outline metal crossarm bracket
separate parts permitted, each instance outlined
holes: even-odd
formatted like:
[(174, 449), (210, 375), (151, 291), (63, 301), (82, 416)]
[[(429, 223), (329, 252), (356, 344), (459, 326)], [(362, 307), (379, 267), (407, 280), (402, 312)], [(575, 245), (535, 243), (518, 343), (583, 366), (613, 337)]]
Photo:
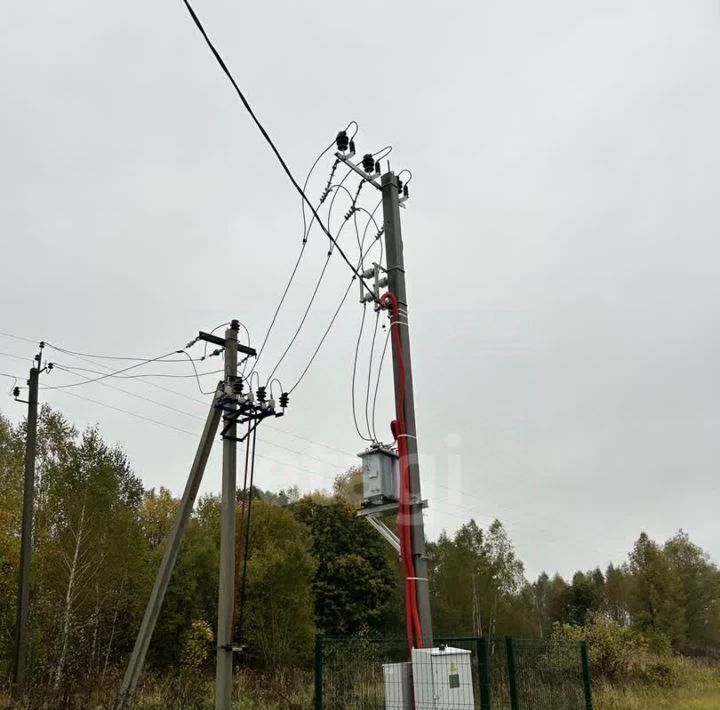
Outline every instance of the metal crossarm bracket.
[(396, 550), (397, 554), (401, 554), (401, 550), (399, 538), (395, 534), (385, 523), (374, 515), (366, 515), (365, 520)]

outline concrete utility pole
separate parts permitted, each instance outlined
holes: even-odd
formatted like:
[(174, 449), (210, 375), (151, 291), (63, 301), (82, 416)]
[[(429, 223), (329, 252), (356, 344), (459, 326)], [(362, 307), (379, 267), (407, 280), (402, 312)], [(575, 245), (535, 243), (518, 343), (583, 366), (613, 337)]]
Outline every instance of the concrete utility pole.
[[(175, 521), (167, 542), (164, 554), (115, 707), (121, 710), (129, 705), (141, 673), (145, 658), (179, 551), (184, 531), (190, 518), (215, 435), (224, 412), (225, 426), (221, 433), (224, 441), (221, 513), (221, 534), (216, 695), (216, 708), (231, 709), (233, 648), (232, 641), (232, 621), (234, 597), (234, 560), (236, 457), (236, 423), (239, 416), (244, 415), (244, 421), (258, 421), (266, 416), (276, 415), (273, 408), (258, 409), (251, 397), (240, 397), (241, 387), (237, 377), (238, 351), (252, 358), (258, 354), (252, 347), (238, 344), (239, 321), (233, 319), (224, 339), (201, 331), (197, 339), (219, 346), (225, 353), (225, 379), (218, 384)], [(238, 408), (239, 397), (243, 404)]]
[[(410, 523), (413, 555), (416, 577), (416, 588), (417, 606), (423, 633), (423, 647), (433, 647), (433, 637), (428, 578), (428, 563), (426, 552), (416, 429), (406, 289), (400, 214), (400, 198), (397, 176), (389, 170), (381, 179), (388, 287), (398, 300), (400, 326), (399, 331), (405, 370), (404, 415), (407, 440), (410, 486)], [(399, 367), (399, 355), (393, 338), (393, 362), (396, 399), (400, 376)]]
[[(225, 406), (225, 417), (226, 425), (223, 431), (223, 469), (220, 525), (221, 526), (217, 640), (216, 677), (216, 693), (215, 704), (216, 710), (231, 710), (232, 702), (233, 638), (233, 612), (235, 597), (235, 522), (236, 500), (237, 450), (237, 428), (233, 414), (237, 408), (236, 400), (232, 399)], [(237, 378), (238, 346), (238, 336), (239, 324), (234, 320), (225, 334), (225, 379), (226, 391), (232, 392)]]
[(27, 659), (30, 583), (34, 505), (35, 468), (37, 433), (39, 377), (40, 373), (43, 343), (40, 351), (36, 358), (36, 366), (31, 368), (28, 383), (29, 387), (26, 444), (22, 525), (18, 600), (17, 607), (16, 648), (13, 687), (13, 699), (21, 700), (25, 691), (25, 676)]
[(220, 401), (224, 394), (224, 389), (222, 381), (216, 390), (190, 472), (173, 528), (167, 541), (163, 556), (122, 684), (115, 708), (120, 710), (128, 705), (138, 682), (153, 633), (180, 549), (184, 532), (191, 515), (206, 465), (221, 418)]

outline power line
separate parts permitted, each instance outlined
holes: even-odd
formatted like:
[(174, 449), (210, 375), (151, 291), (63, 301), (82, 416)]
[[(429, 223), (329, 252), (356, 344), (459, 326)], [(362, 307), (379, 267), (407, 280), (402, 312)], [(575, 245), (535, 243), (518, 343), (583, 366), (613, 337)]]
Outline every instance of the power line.
[(21, 361), (26, 361), (33, 358), (15, 355), (10, 353), (0, 352), (0, 356), (2, 356)]
[[(305, 203), (301, 201), (303, 221), (303, 235), (301, 248), (279, 302), (276, 308), (260, 348), (254, 362), (251, 372), (255, 370), (277, 319), (279, 313), (282, 307), (296, 275), (301, 261), (305, 252), (310, 229), (313, 227), (314, 216), (308, 227), (305, 211)], [(332, 148), (333, 142), (328, 147), (323, 150), (317, 157), (310, 169), (305, 179), (303, 190), (306, 189), (311, 175), (319, 161), (326, 152)], [(339, 161), (336, 160), (330, 174), (327, 191)], [(324, 192), (320, 200), (318, 207), (322, 204), (328, 192)], [(351, 173), (349, 168), (346, 177)], [(352, 125), (353, 121), (348, 126)]]
[[(290, 394), (295, 390), (302, 380), (312, 364), (334, 324), (341, 309), (345, 302), (356, 277), (352, 277), (342, 297), (340, 302), (329, 323), (318, 345), (312, 355), (309, 362), (294, 385), (289, 391)], [(361, 263), (363, 258), (370, 252), (375, 243), (374, 241), (363, 254), (361, 254), (359, 262)]]
[[(278, 432), (305, 442), (318, 445), (341, 454), (349, 456), (355, 456), (355, 454), (303, 436), (263, 422), (263, 428)], [(200, 405), (206, 406), (207, 402), (203, 400), (147, 380), (143, 379), (140, 382), (144, 385), (148, 385), (154, 388), (183, 398)], [(75, 356), (78, 359), (89, 364), (97, 365), (99, 367), (103, 367), (107, 370), (112, 370), (107, 366), (93, 361), (83, 357)], [(67, 366), (63, 366), (63, 369), (88, 371), (94, 374), (103, 374), (98, 371), (85, 368)], [(143, 375), (119, 375), (119, 379), (134, 379), (143, 377)], [(215, 374), (219, 371), (213, 371), (211, 372), (201, 373), (201, 375)], [(194, 375), (175, 376), (177, 377), (190, 378), (194, 377)], [(205, 420), (201, 416), (200, 419)]]
[(370, 392), (372, 376), (372, 369), (377, 332), (379, 323), (380, 312), (379, 309), (376, 313), (376, 318), (370, 350), (367, 383), (365, 402), (365, 417), (368, 431), (375, 441), (377, 440), (374, 430), (374, 426), (371, 426), (369, 412), (370, 396)]
[(321, 221), (318, 214), (303, 189), (298, 183), (266, 130), (260, 122), (230, 71), (209, 37), (197, 15), (188, 0), (183, 0), (185, 6), (217, 62), (231, 83), (242, 103), (275, 155), (294, 188), (309, 207), (325, 234), (336, 246), (343, 259), (352, 271), (360, 280), (367, 291), (374, 296), (374, 292), (368, 285), (331, 234), (329, 230)]
[[(140, 394), (112, 385), (104, 381), (99, 381), (96, 383), (107, 388), (135, 398), (164, 408), (168, 410), (204, 422), (204, 418), (200, 416), (144, 396)], [(334, 463), (326, 459), (322, 459), (312, 455), (304, 453), (272, 441), (263, 439), (261, 442), (267, 445), (272, 446), (285, 451), (314, 460), (325, 465), (330, 465)], [(57, 370), (70, 372), (64, 366), (54, 363), (54, 366)], [(95, 403), (110, 407), (111, 405), (95, 400), (87, 400)], [(118, 411), (130, 414), (126, 409), (114, 408)], [(150, 419), (148, 420), (158, 424), (158, 420)], [(193, 433), (186, 430), (181, 430), (189, 434)], [(346, 455), (353, 455), (346, 452), (340, 452)], [(84, 378), (86, 381), (90, 378)], [(174, 429), (179, 430), (176, 426)]]
[(374, 392), (372, 408), (372, 414), (371, 418), (373, 430), (373, 435), (377, 441), (377, 436), (375, 426), (376, 416), (375, 418), (377, 398), (382, 371), (390, 336), (390, 328), (388, 328), (383, 349), (380, 360), (378, 370), (377, 378)]
[(367, 309), (367, 304), (363, 303), (362, 317), (354, 354), (353, 365), (351, 391), (351, 399), (353, 418), (355, 428), (360, 438), (366, 441), (372, 441), (372, 438), (364, 436), (359, 427), (357, 418), (355, 398), (355, 388), (357, 368), (360, 344), (363, 332)]
[[(60, 390), (59, 393), (71, 396), (81, 400), (86, 401), (135, 418), (191, 436), (196, 439), (198, 438), (197, 433), (157, 420), (138, 414), (135, 412), (114, 406), (102, 401), (86, 397), (75, 392), (71, 392), (66, 390)], [(328, 479), (330, 476), (334, 480), (335, 476), (308, 469), (294, 464), (290, 464), (268, 456), (258, 454), (257, 456), (273, 463), (283, 466), (291, 466), (293, 469)], [(287, 449), (290, 452), (303, 456), (304, 454)]]

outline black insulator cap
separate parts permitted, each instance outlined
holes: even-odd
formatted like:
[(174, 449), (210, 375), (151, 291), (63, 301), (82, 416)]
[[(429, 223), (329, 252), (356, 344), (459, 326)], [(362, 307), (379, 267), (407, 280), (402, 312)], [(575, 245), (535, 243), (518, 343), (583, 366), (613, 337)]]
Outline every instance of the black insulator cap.
[(285, 409), (288, 406), (289, 402), (289, 393), (284, 392), (286, 393), (281, 393), (281, 395), (279, 401), (281, 408)]
[(350, 152), (354, 154), (356, 151), (355, 144), (353, 139), (351, 139), (349, 143)]
[(257, 390), (257, 398), (259, 402), (265, 402), (266, 398), (266, 389), (264, 386), (260, 386)]
[(13, 390), (13, 396), (16, 398), (20, 396), (20, 389), (19, 387), (15, 387)]
[(231, 329), (234, 330), (239, 330), (239, 320), (235, 319), (234, 318), (231, 322)]
[(363, 170), (367, 173), (373, 173), (375, 165), (375, 162), (372, 154), (365, 154), (362, 160), (362, 164)]
[(347, 132), (343, 130), (338, 133), (336, 137), (336, 143), (337, 147), (340, 152), (344, 152), (348, 149), (349, 143)]

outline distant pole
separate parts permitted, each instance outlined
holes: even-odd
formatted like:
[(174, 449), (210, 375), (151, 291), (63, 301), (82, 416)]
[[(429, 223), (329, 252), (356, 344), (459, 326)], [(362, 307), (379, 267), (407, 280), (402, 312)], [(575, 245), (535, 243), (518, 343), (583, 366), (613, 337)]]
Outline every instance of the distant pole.
[[(232, 417), (223, 431), (223, 469), (220, 523), (221, 527), (217, 638), (216, 681), (216, 691), (215, 706), (216, 710), (231, 710), (232, 705), (233, 649), (233, 610), (235, 598), (235, 532), (237, 453), (237, 428)], [(233, 320), (231, 326), (225, 333), (225, 379), (226, 391), (232, 393), (237, 376), (239, 322)], [(226, 421), (236, 408), (236, 398), (229, 398), (226, 404), (227, 411), (225, 415)]]
[(397, 353), (394, 340), (393, 344), (395, 389), (397, 398), (397, 384), (400, 378), (399, 366), (400, 354), (404, 360), (405, 372), (404, 415), (407, 440), (410, 486), (410, 521), (412, 548), (416, 578), (416, 594), (418, 611), (422, 628), (424, 647), (431, 647), (433, 643), (432, 620), (428, 579), (428, 564), (425, 541), (415, 416), (413, 384), (409, 335), (408, 312), (400, 215), (400, 199), (397, 176), (392, 172), (388, 172), (382, 176), (381, 183), (386, 253), (388, 288), (395, 296), (398, 302), (400, 324), (399, 329), (402, 353)]
[(24, 476), (24, 485), (19, 580), (16, 633), (16, 648), (13, 687), (13, 699), (21, 700), (25, 692), (25, 680), (27, 660), (30, 583), (34, 506), (38, 405), (39, 379), (42, 355), (42, 350), (36, 357), (36, 365), (30, 371), (28, 383), (29, 389)]

